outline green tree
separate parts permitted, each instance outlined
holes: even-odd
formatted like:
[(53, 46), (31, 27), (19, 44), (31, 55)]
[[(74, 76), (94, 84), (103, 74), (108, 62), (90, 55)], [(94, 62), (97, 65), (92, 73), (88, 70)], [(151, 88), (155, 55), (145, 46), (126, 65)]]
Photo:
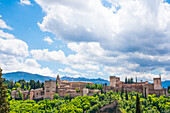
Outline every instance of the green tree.
[(126, 90), (126, 100), (128, 100), (128, 96), (127, 89)]
[(0, 67), (0, 113), (9, 113), (9, 108), (6, 96), (6, 89), (7, 85), (6, 87), (3, 82), (5, 79), (6, 78), (2, 78), (3, 73), (2, 75), (2, 70)]
[(41, 84), (39, 80), (38, 80), (36, 84), (36, 89), (39, 88), (41, 88)]
[(133, 83), (133, 78), (131, 78), (131, 83)]
[(12, 89), (14, 86), (13, 80), (10, 80), (9, 87), (9, 89)]
[(30, 80), (30, 84), (31, 88), (29, 89), (35, 89), (35, 81), (34, 80)]
[(127, 84), (127, 76), (125, 79), (125, 84)]
[(80, 92), (79, 88), (76, 87), (75, 89), (77, 93)]
[(137, 92), (136, 101), (136, 113), (141, 113), (140, 102), (140, 98)]
[(59, 96), (56, 92), (53, 97), (53, 99), (59, 99)]
[(18, 92), (19, 98), (17, 99), (22, 100), (23, 100), (23, 95), (19, 89)]
[(66, 100), (70, 99), (69, 95), (67, 93), (64, 98)]
[(15, 84), (16, 89), (17, 88), (21, 87), (21, 84), (17, 82)]
[(124, 86), (122, 86), (121, 95), (122, 100), (123, 100), (123, 96), (124, 90)]
[(136, 78), (136, 84), (137, 82), (137, 76)]

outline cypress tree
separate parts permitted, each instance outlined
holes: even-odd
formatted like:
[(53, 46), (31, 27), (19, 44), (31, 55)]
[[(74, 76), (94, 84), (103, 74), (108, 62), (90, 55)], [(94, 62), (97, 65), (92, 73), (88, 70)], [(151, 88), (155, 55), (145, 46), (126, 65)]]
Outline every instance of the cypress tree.
[(127, 84), (127, 76), (125, 79), (125, 84)]
[(122, 96), (124, 92), (124, 86), (122, 86), (121, 95), (122, 100), (123, 100), (123, 96)]
[(137, 76), (136, 78), (136, 84), (137, 82)]
[(131, 78), (131, 83), (133, 83), (133, 78)]
[(127, 88), (126, 91), (126, 100), (128, 100)]
[(2, 70), (0, 67), (0, 113), (9, 113), (9, 108), (6, 96), (6, 87), (3, 83), (3, 82), (5, 79), (6, 78), (2, 78), (3, 73), (2, 75)]
[(137, 92), (136, 101), (136, 113), (141, 113), (140, 104), (140, 98)]
[(145, 89), (145, 100), (147, 98), (146, 93), (146, 86)]

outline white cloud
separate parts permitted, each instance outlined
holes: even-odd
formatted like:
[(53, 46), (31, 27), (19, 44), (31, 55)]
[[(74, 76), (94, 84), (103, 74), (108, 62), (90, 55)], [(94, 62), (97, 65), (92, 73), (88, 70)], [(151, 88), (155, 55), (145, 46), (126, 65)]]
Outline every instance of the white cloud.
[(60, 63), (64, 63), (66, 58), (64, 52), (60, 50), (58, 51), (48, 51), (48, 49), (39, 50), (41, 49), (37, 50), (31, 50), (30, 52), (33, 58), (37, 60), (53, 61)]
[[(13, 29), (9, 26), (7, 25), (6, 25), (5, 21), (3, 21), (1, 18), (0, 20), (0, 28), (4, 28), (3, 29), (5, 28), (11, 30)], [(2, 17), (0, 14), (0, 18)]]
[(36, 60), (32, 59), (26, 59), (25, 62), (28, 66), (39, 67), (40, 67), (40, 64), (37, 63)]
[(64, 0), (47, 0), (49, 1), (41, 0), (35, 0), (42, 8), (46, 15), (43, 19), (43, 21), (38, 23), (41, 30), (50, 32), (54, 34), (60, 38), (68, 41), (68, 48), (77, 53), (75, 54), (68, 55), (67, 59), (65, 64), (69, 65), (75, 69), (84, 69), (85, 65), (102, 65), (106, 68), (103, 69), (110, 74), (131, 73), (141, 73), (148, 72), (159, 68), (163, 68), (166, 72), (170, 72), (170, 61), (169, 57), (170, 43), (169, 36), (170, 38), (170, 4), (166, 3), (161, 0), (107, 0), (111, 4), (110, 8), (103, 6), (100, 0), (87, 0), (85, 1), (81, 0), (77, 1), (73, 0), (68, 1)]
[(5, 38), (15, 38), (14, 35), (7, 33), (3, 32), (3, 30), (0, 30), (0, 37)]
[(76, 74), (80, 74), (80, 73), (69, 68), (64, 68), (66, 69), (58, 69), (58, 71), (66, 73)]
[(28, 0), (20, 0), (20, 4), (29, 5), (31, 5), (31, 2)]
[(101, 72), (96, 73), (99, 75), (105, 75)]
[(0, 53), (4, 54), (11, 55), (18, 57), (27, 57), (29, 55), (28, 52), (28, 46), (24, 41), (17, 39), (1, 39), (0, 37)]
[(46, 37), (44, 37), (43, 41), (48, 42), (46, 43), (51, 44), (55, 42), (48, 36)]

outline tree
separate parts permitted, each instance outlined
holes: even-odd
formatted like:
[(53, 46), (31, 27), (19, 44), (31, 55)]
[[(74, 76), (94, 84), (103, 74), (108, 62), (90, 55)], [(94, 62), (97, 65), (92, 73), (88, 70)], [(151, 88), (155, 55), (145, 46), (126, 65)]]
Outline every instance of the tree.
[(9, 89), (12, 89), (14, 86), (13, 80), (10, 80), (9, 87)]
[(168, 93), (170, 93), (170, 86), (168, 86)]
[(87, 83), (86, 88), (90, 89), (90, 85), (91, 84)]
[(17, 88), (21, 87), (21, 84), (17, 82), (15, 84), (16, 89)]
[(76, 87), (75, 89), (77, 93), (80, 92), (79, 88)]
[(44, 82), (42, 82), (41, 86), (43, 89), (44, 91)]
[(127, 84), (127, 76), (125, 79), (125, 84)]
[(137, 76), (136, 78), (136, 84), (137, 82)]
[(34, 80), (30, 80), (30, 84), (31, 88), (29, 89), (35, 89), (35, 81)]
[(38, 80), (36, 84), (36, 88), (41, 88), (41, 84), (39, 80)]
[(19, 89), (18, 92), (19, 98), (17, 99), (22, 100), (23, 100), (23, 95)]
[(128, 79), (128, 84), (132, 83), (131, 82), (131, 79), (129, 77)]
[(126, 90), (126, 100), (128, 100), (128, 96), (127, 89)]
[(131, 78), (131, 83), (133, 83), (133, 78)]
[(140, 98), (137, 92), (136, 101), (136, 113), (141, 113), (140, 102)]
[(124, 92), (124, 86), (122, 86), (121, 95), (122, 100), (123, 100), (123, 96), (122, 96)]
[(3, 82), (5, 79), (6, 78), (2, 78), (3, 73), (2, 75), (2, 70), (0, 67), (0, 113), (9, 113), (9, 108), (6, 96), (6, 89), (7, 85), (6, 87)]
[(68, 94), (66, 94), (64, 98), (66, 100), (68, 100), (70, 98)]
[(53, 99), (59, 99), (59, 96), (56, 92), (53, 97)]

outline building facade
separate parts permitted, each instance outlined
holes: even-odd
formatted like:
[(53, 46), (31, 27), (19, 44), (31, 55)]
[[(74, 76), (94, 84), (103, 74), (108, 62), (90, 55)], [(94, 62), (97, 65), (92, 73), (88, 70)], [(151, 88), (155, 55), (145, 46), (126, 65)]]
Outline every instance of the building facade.
[(162, 88), (161, 83), (161, 77), (157, 78), (153, 78), (153, 84), (149, 84), (148, 81), (144, 82), (140, 81), (142, 82), (137, 82), (137, 83), (135, 82), (131, 83), (127, 83), (120, 81), (120, 78), (115, 76), (110, 76), (110, 86), (104, 86), (103, 90), (106, 92), (111, 90), (116, 91), (121, 91), (123, 86), (124, 91), (125, 90), (127, 90), (127, 92), (131, 92), (133, 91), (141, 93), (145, 96), (146, 96), (150, 94), (153, 95), (151, 94), (156, 94), (156, 96), (165, 95), (167, 95), (167, 90), (166, 88)]

